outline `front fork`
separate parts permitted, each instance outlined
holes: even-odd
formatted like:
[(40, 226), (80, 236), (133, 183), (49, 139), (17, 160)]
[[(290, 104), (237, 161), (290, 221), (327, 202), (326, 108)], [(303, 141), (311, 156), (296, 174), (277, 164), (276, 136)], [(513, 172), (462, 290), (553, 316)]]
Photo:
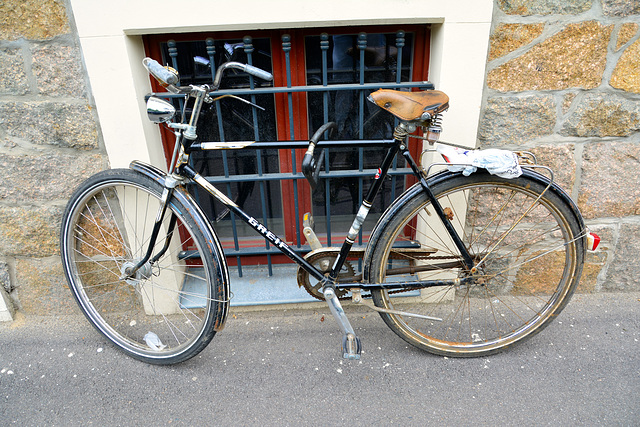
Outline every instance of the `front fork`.
[(125, 270), (123, 279), (130, 279), (136, 276), (136, 273), (148, 262), (152, 265), (165, 254), (169, 247), (177, 221), (177, 216), (172, 213), (167, 232), (163, 248), (152, 258), (151, 258), (162, 224), (170, 200), (174, 189), (179, 181), (171, 176), (167, 176), (165, 180), (165, 186), (161, 198), (161, 205), (158, 210), (150, 238), (147, 250), (144, 256), (135, 266), (129, 267)]

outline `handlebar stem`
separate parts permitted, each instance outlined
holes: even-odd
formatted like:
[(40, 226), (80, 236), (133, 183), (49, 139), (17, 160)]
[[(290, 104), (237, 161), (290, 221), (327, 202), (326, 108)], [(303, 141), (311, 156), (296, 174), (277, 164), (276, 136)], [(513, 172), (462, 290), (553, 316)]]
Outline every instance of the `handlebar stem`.
[(197, 138), (196, 129), (197, 123), (200, 113), (202, 105), (204, 101), (207, 96), (208, 91), (204, 87), (196, 86), (191, 86), (192, 90), (190, 96), (195, 98), (190, 119), (189, 126), (184, 130), (183, 137), (190, 140), (194, 140)]

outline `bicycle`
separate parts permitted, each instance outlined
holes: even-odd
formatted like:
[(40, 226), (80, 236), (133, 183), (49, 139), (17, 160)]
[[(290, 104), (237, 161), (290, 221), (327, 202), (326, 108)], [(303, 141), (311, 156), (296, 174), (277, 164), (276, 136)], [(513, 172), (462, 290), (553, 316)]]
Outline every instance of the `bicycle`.
[[(273, 78), (268, 72), (232, 61), (219, 67), (211, 85), (180, 87), (178, 72), (146, 57), (143, 66), (170, 92), (185, 96), (182, 120), (172, 121), (177, 110), (168, 102), (152, 95), (146, 104), (150, 120), (172, 128), (177, 139), (168, 174), (151, 165), (133, 161), (128, 169), (105, 170), (87, 179), (72, 195), (62, 218), (61, 255), (64, 271), (72, 292), (84, 315), (101, 334), (130, 356), (155, 365), (183, 362), (199, 353), (225, 325), (231, 296), (228, 270), (222, 246), (210, 222), (185, 187), (194, 184), (211, 195), (298, 265), (298, 283), (312, 295), (327, 303), (342, 333), (342, 357), (359, 359), (362, 346), (339, 301), (349, 299), (377, 311), (392, 331), (409, 343), (428, 352), (448, 356), (485, 356), (537, 335), (566, 306), (580, 279), (587, 245), (593, 246), (594, 235), (586, 229), (580, 211), (568, 195), (554, 182), (551, 169), (537, 165), (532, 155), (520, 154), (517, 161), (522, 175), (508, 180), (481, 169), (469, 175), (445, 169), (436, 173), (417, 164), (408, 151), (408, 138), (424, 139), (432, 148), (437, 143), (441, 129), (441, 115), (448, 107), (448, 96), (440, 91), (404, 92), (383, 89), (372, 93), (369, 100), (399, 118), (392, 140), (379, 142), (386, 155), (341, 247), (323, 247), (307, 223), (304, 232), (312, 250), (302, 256), (193, 169), (187, 161), (191, 152), (208, 149), (242, 149), (252, 142), (195, 142), (198, 117), (204, 103), (219, 100), (211, 97), (219, 87), (224, 71), (233, 68), (266, 80)], [(366, 248), (351, 248), (395, 156), (403, 156), (417, 181), (387, 208), (373, 229)], [(301, 170), (312, 186), (317, 185), (320, 166), (317, 149), (327, 143), (321, 139), (335, 124), (327, 123), (310, 139)], [(353, 260), (360, 260), (364, 266), (361, 275), (353, 267)], [(188, 102), (192, 104), (190, 118), (185, 113)]]

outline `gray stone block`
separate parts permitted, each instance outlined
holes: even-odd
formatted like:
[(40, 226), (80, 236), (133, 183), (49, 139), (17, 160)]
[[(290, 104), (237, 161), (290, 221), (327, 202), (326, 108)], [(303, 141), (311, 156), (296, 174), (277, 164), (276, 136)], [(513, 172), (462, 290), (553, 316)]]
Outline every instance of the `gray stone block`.
[(640, 225), (636, 224), (622, 224), (620, 230), (618, 243), (615, 253), (615, 257), (610, 266), (607, 273), (607, 278), (603, 286), (603, 290), (614, 291), (636, 291), (640, 290), (640, 258), (637, 256), (640, 251), (640, 239), (637, 238), (640, 234)]
[(52, 97), (60, 97), (67, 96), (81, 98), (85, 96), (86, 88), (85, 79), (80, 61), (80, 53), (76, 48), (58, 45), (49, 45), (45, 46), (39, 46), (32, 48), (32, 69), (37, 82), (38, 92), (42, 95)]
[(72, 104), (61, 102), (2, 102), (0, 106), (0, 129), (5, 131), (8, 136), (24, 139), (34, 144), (84, 149), (92, 149), (97, 148), (98, 133), (96, 124), (89, 105), (85, 104)]
[(0, 95), (23, 95), (28, 93), (29, 89), (28, 79), (26, 75), (23, 57), (19, 49), (5, 48), (7, 49), (0, 49)]
[(10, 278), (9, 268), (8, 264), (4, 262), (0, 262), (0, 288), (4, 289), (7, 292), (11, 292), (12, 288), (12, 286)]
[(106, 167), (106, 156), (99, 154), (92, 154), (78, 153), (78, 155), (63, 154), (52, 152), (37, 156), (26, 156), (12, 155), (0, 153), (0, 200), (12, 203), (30, 203), (34, 201), (67, 200), (75, 188), (85, 179)]
[(603, 0), (602, 8), (603, 7), (604, 14), (609, 16), (624, 17), (632, 15), (636, 15), (640, 14), (640, 3), (636, 0)]
[(640, 214), (640, 188), (638, 184), (638, 170), (640, 166), (640, 144), (629, 142), (601, 142), (586, 145), (583, 152), (582, 177), (578, 200), (579, 206), (585, 218), (610, 217), (622, 217)]
[(640, 130), (640, 106), (638, 102), (610, 93), (599, 92), (586, 94), (564, 123), (560, 133), (565, 136), (584, 137), (613, 137), (628, 136)]
[(556, 121), (556, 104), (553, 97), (549, 95), (539, 96), (511, 97), (493, 97), (488, 100), (480, 125), (478, 136), (484, 148), (510, 145), (515, 147), (539, 137), (552, 134)]

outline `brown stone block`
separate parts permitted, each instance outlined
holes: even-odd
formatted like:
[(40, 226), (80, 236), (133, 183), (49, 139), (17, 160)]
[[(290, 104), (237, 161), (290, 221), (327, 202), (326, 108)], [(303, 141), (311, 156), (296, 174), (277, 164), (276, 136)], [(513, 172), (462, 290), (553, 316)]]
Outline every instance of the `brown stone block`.
[(490, 51), (488, 60), (490, 61), (494, 59), (505, 55), (529, 43), (542, 34), (544, 27), (543, 23), (537, 24), (500, 24), (495, 30), (490, 39)]
[(624, 98), (614, 94), (600, 93), (589, 93), (582, 99), (573, 112), (566, 120), (560, 132), (562, 135), (582, 137), (608, 137), (613, 136), (618, 137), (630, 135), (640, 129), (640, 105), (635, 101)]
[(73, 155), (49, 153), (39, 156), (25, 156), (11, 155), (0, 153), (0, 201), (8, 201), (12, 203), (32, 203), (36, 201), (64, 200), (68, 199), (74, 189), (85, 179), (101, 170), (107, 165), (103, 156), (98, 154), (83, 154)]
[(638, 183), (638, 171), (640, 167), (640, 145), (630, 142), (602, 142), (586, 145), (583, 152), (582, 174), (580, 192), (578, 200), (579, 207), (586, 218), (610, 217), (621, 217), (640, 214), (640, 187)]
[(574, 154), (575, 150), (575, 144), (563, 144), (559, 145), (541, 145), (529, 150), (535, 154), (538, 164), (550, 167), (554, 174), (554, 181), (569, 194), (571, 194), (575, 181), (576, 176), (577, 164)]
[(70, 291), (63, 272), (61, 262), (57, 256), (51, 258), (18, 260), (16, 264), (16, 293), (22, 311), (27, 314), (38, 315), (58, 315), (79, 314), (80, 312)]
[(60, 224), (63, 208), (59, 207), (0, 207), (0, 254), (11, 256), (25, 256), (44, 257), (59, 253), (58, 245)]
[(616, 88), (635, 93), (640, 93), (640, 39), (636, 41), (624, 51), (616, 66), (612, 75), (610, 85)]
[(20, 38), (24, 38), (32, 40), (42, 40), (49, 39), (62, 34), (68, 34), (70, 30), (63, 0), (5, 0), (0, 3), (0, 39), (9, 40), (15, 40)]
[(570, 24), (561, 32), (534, 46), (527, 52), (490, 71), (486, 82), (490, 88), (505, 92), (512, 91), (541, 90), (559, 90), (574, 87), (589, 89), (597, 87), (601, 84), (606, 63), (607, 49), (613, 25), (605, 26), (595, 21)]
[(638, 255), (640, 252), (640, 239), (637, 238), (640, 234), (640, 225), (636, 224), (622, 224), (620, 229), (618, 242), (615, 251), (614, 259), (612, 260), (608, 270), (606, 280), (601, 287), (605, 290), (616, 291), (640, 291), (640, 259)]
[(518, 283), (518, 287), (513, 289), (511, 293), (515, 295), (551, 295), (556, 289), (562, 277), (565, 259), (565, 254), (560, 252), (546, 253), (548, 254), (540, 253), (541, 257), (534, 262), (530, 262), (521, 266), (516, 275), (516, 283)]
[(484, 148), (512, 145), (516, 147), (524, 143), (542, 136), (552, 134), (556, 121), (556, 105), (552, 96), (543, 95), (541, 96), (511, 97), (495, 97), (489, 99), (480, 124), (478, 136)]
[(98, 133), (95, 120), (91, 112), (91, 106), (84, 104), (72, 104), (60, 102), (6, 102), (0, 104), (0, 125), (8, 136), (20, 138), (39, 145), (51, 145), (70, 148), (91, 149), (97, 148)]
[(622, 45), (626, 44), (633, 36), (637, 33), (639, 25), (636, 23), (625, 23), (622, 24), (618, 33), (616, 45), (616, 51), (620, 49)]

